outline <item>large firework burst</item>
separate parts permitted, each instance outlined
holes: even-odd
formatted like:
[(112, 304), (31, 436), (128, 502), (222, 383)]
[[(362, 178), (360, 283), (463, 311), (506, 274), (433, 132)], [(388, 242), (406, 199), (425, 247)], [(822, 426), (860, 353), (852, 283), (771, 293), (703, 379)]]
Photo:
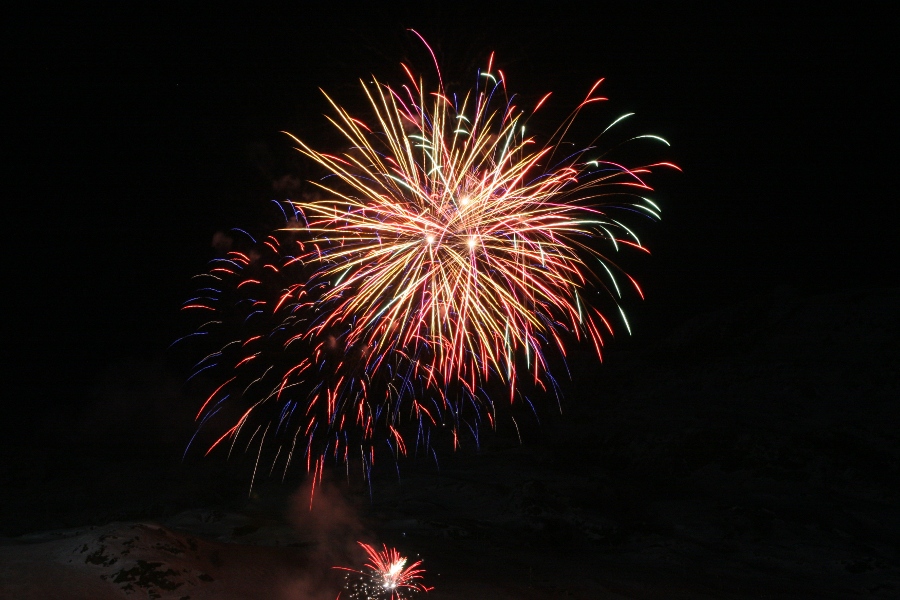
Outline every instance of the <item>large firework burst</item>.
[[(493, 55), (473, 90), (459, 96), (439, 85), (432, 92), (404, 66), (409, 82), (396, 88), (374, 80), (361, 86), (371, 108), (369, 116), (353, 116), (326, 95), (336, 114), (328, 119), (347, 142), (341, 154), (325, 153), (292, 136), (300, 152), (325, 170), (316, 198), (280, 203), (286, 225), (243, 251), (234, 250), (211, 264), (209, 284), (184, 308), (213, 311), (217, 316), (197, 329), (198, 336), (229, 332), (196, 369), (226, 368), (230, 371), (197, 413), (202, 425), (217, 414), (235, 410), (229, 427), (208, 449), (228, 440), (232, 449), (243, 436), (248, 450), (256, 440), (261, 456), (265, 441), (278, 439), (272, 465), (286, 469), (297, 454), (318, 477), (327, 457), (345, 461), (359, 455), (366, 477), (375, 459), (375, 447), (384, 443), (395, 456), (407, 453), (412, 430), (415, 449), (432, 453), (432, 431), (449, 429), (455, 446), (462, 431), (477, 437), (484, 426), (496, 427), (497, 403), (530, 402), (523, 388), (546, 390), (556, 385), (548, 367), (549, 350), (565, 358), (567, 344), (587, 342), (598, 354), (613, 325), (598, 306), (598, 291), (605, 293), (617, 318), (628, 324), (618, 302), (626, 285), (642, 295), (636, 281), (618, 268), (610, 257), (624, 248), (646, 249), (620, 216), (637, 213), (658, 220), (659, 208), (646, 195), (652, 190), (644, 178), (653, 167), (675, 167), (666, 161), (630, 168), (607, 159), (597, 142), (573, 153), (561, 145), (580, 110), (605, 98), (596, 96), (599, 80), (553, 135), (543, 141), (529, 135), (525, 124), (550, 94), (526, 111), (507, 94), (505, 74), (493, 68)], [(613, 120), (605, 132), (629, 115)]]

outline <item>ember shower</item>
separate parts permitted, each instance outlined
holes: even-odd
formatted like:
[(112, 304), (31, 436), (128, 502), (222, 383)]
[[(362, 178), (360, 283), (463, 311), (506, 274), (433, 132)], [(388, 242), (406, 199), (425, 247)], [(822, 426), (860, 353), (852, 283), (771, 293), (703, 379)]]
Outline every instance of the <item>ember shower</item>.
[(425, 572), (421, 567), (423, 561), (417, 561), (407, 566), (407, 558), (401, 556), (397, 550), (383, 545), (383, 550), (379, 551), (370, 545), (358, 542), (369, 558), (364, 571), (341, 567), (333, 567), (345, 571), (344, 591), (349, 593), (348, 600), (407, 600), (413, 595), (422, 591), (427, 592), (432, 589), (420, 582)]
[[(219, 382), (197, 413), (198, 429), (218, 428), (205, 453), (222, 446), (256, 455), (257, 467), (266, 448), (265, 471), (282, 473), (299, 461), (319, 479), (326, 461), (360, 465), (367, 479), (378, 454), (434, 454), (435, 432), (446, 432), (452, 445), (496, 426), (504, 405), (531, 402), (530, 395), (556, 393), (548, 352), (563, 358), (572, 344), (589, 344), (599, 357), (606, 336), (628, 324), (620, 303), (625, 294), (643, 295), (636, 281), (612, 259), (618, 252), (648, 251), (625, 221), (639, 217), (660, 218), (647, 178), (653, 168), (678, 168), (667, 161), (628, 167), (608, 157), (604, 142), (630, 114), (613, 118), (592, 144), (575, 151), (566, 138), (580, 112), (599, 103), (600, 79), (547, 140), (530, 135), (529, 121), (549, 101), (550, 93), (528, 107), (508, 92), (506, 78), (490, 57), (469, 91), (446, 90), (437, 70), (438, 85), (431, 89), (405, 65), (406, 81), (397, 86), (360, 82), (369, 106), (366, 114), (351, 114), (326, 94), (334, 114), (327, 118), (347, 142), (343, 150), (328, 154), (291, 135), (299, 152), (322, 168), (315, 195), (277, 203), (285, 225), (257, 239), (238, 229), (233, 249), (211, 262), (197, 295), (182, 308), (212, 315), (188, 338), (210, 344), (209, 353), (195, 367), (195, 373), (219, 374)], [(625, 141), (668, 143), (654, 135), (638, 135)]]

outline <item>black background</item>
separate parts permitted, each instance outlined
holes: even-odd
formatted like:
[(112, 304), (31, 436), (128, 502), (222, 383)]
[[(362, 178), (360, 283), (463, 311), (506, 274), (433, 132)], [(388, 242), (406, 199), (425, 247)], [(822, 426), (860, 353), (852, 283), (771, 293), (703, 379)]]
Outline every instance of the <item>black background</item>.
[(680, 165), (685, 173), (659, 177), (657, 199), (663, 208), (663, 223), (641, 230), (655, 257), (635, 265), (648, 299), (628, 306), (636, 336), (625, 345), (647, 345), (690, 316), (788, 285), (805, 294), (896, 284), (898, 254), (894, 237), (895, 51), (882, 15), (854, 10), (637, 9), (556, 7), (538, 12), (469, 13), (450, 5), (401, 15), (307, 8), (261, 21), (247, 17), (179, 13), (32, 15), (13, 17), (4, 24), (3, 205), (6, 264), (3, 287), (4, 443), (29, 442), (48, 421), (65, 422), (81, 412), (105, 372), (128, 359), (163, 360), (169, 342), (190, 330), (178, 310), (213, 251), (209, 243), (216, 230), (262, 224), (275, 181), (289, 173), (303, 180), (311, 175), (280, 130), (290, 131), (324, 149), (337, 142), (321, 114), (328, 112), (320, 87), (351, 108), (361, 100), (357, 80), (373, 74), (387, 82), (400, 81), (402, 60), (433, 77), (429, 54), (407, 27), (418, 29), (436, 50), (447, 84), (467, 87), (492, 51), (512, 90), (535, 99), (553, 90), (548, 124), (574, 106), (600, 76), (610, 101), (586, 116), (581, 125), (598, 131), (619, 114), (633, 111), (632, 131), (662, 135), (673, 144), (659, 155)]
[[(209, 536), (259, 567), (289, 528), (301, 545), (278, 550), (293, 578), (301, 561), (328, 561), (328, 546), (367, 538), (422, 553), (443, 597), (476, 597), (480, 590), (508, 589), (515, 598), (599, 597), (601, 587), (616, 597), (893, 597), (900, 586), (898, 552), (900, 336), (896, 209), (896, 40), (888, 15), (866, 6), (766, 8), (549, 3), (540, 8), (494, 3), (474, 10), (456, 3), (419, 5), (407, 12), (347, 6), (337, 2), (266, 14), (125, 7), (93, 12), (33, 9), (0, 18), (3, 67), (2, 142), (2, 383), (0, 387), (0, 554), (19, 560), (31, 546), (32, 563), (0, 563), (0, 581), (32, 588), (70, 581), (30, 534), (92, 525), (88, 537), (102, 555), (107, 531), (158, 522), (178, 536)], [(432, 57), (408, 27), (420, 31), (434, 49), (448, 89), (468, 90), (490, 54), (525, 107), (554, 92), (529, 127), (534, 134), (549, 133), (603, 76), (604, 101), (582, 112), (573, 135), (585, 143), (623, 113), (634, 112), (621, 131), (661, 135), (673, 145), (644, 144), (639, 157), (673, 161), (684, 170), (652, 177), (663, 222), (636, 224), (652, 255), (623, 258), (648, 297), (624, 302), (634, 334), (615, 336), (601, 365), (588, 350), (572, 345), (561, 415), (550, 395), (537, 401), (540, 418), (514, 430), (502, 413), (480, 448), (439, 449), (441, 469), (424, 460), (381, 461), (371, 495), (360, 480), (323, 492), (320, 507), (353, 503), (352, 521), (367, 533), (310, 545), (318, 515), (291, 522), (292, 495), (305, 483), (302, 465), (286, 478), (260, 476), (248, 491), (257, 456), (182, 456), (212, 379), (187, 385), (192, 348), (166, 349), (196, 324), (178, 309), (215, 253), (212, 236), (233, 227), (259, 231), (273, 222), (272, 198), (304, 192), (319, 174), (293, 148), (284, 130), (327, 152), (343, 146), (323, 115), (331, 112), (320, 87), (352, 112), (365, 110), (359, 78), (403, 83), (402, 61), (434, 84)], [(238, 594), (244, 559), (208, 569), (222, 589)], [(72, 586), (99, 584), (100, 565), (78, 561)], [(134, 562), (126, 548), (108, 574)], [(623, 163), (640, 160), (622, 148)]]

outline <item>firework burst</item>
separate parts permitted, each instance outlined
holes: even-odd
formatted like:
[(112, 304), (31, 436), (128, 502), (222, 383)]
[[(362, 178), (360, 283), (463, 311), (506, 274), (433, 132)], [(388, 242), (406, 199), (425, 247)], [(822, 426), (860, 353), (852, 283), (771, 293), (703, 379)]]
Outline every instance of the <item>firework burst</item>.
[(365, 563), (363, 571), (340, 567), (334, 568), (346, 571), (344, 590), (348, 592), (347, 600), (404, 600), (421, 591), (430, 591), (431, 589), (420, 582), (425, 572), (421, 567), (422, 561), (417, 561), (407, 566), (407, 558), (401, 556), (397, 550), (383, 545), (383, 550), (379, 551), (367, 544), (358, 542), (368, 555), (369, 562)]
[[(233, 449), (244, 438), (247, 449), (258, 442), (257, 466), (266, 442), (274, 439), (272, 471), (301, 456), (316, 480), (328, 458), (348, 463), (359, 458), (367, 479), (380, 444), (396, 457), (413, 449), (433, 455), (432, 432), (448, 430), (455, 448), (463, 431), (477, 439), (483, 429), (496, 427), (498, 402), (531, 404), (527, 390), (556, 391), (548, 363), (548, 351), (566, 360), (567, 344), (589, 343), (598, 356), (615, 319), (629, 327), (618, 301), (627, 287), (643, 296), (635, 280), (616, 266), (611, 256), (624, 249), (647, 250), (621, 216), (660, 217), (645, 176), (656, 167), (678, 167), (664, 162), (629, 168), (608, 159), (597, 141), (578, 151), (563, 150), (563, 142), (580, 110), (605, 99), (597, 95), (599, 80), (553, 135), (543, 141), (529, 135), (526, 123), (550, 95), (524, 110), (507, 92), (504, 72), (493, 69), (493, 55), (472, 91), (459, 95), (439, 86), (431, 91), (404, 66), (409, 82), (396, 88), (376, 81), (361, 84), (371, 110), (366, 117), (352, 115), (325, 94), (335, 113), (329, 120), (347, 142), (342, 154), (324, 153), (291, 135), (299, 151), (325, 171), (315, 198), (278, 203), (286, 225), (259, 241), (241, 232), (249, 247), (213, 261), (204, 289), (183, 308), (215, 314), (192, 335), (220, 340), (195, 371), (227, 368), (227, 374), (196, 415), (201, 424), (232, 411), (226, 431), (209, 445), (207, 453), (224, 442)], [(605, 296), (615, 318), (607, 318), (598, 306)], [(630, 115), (615, 119), (605, 132)]]

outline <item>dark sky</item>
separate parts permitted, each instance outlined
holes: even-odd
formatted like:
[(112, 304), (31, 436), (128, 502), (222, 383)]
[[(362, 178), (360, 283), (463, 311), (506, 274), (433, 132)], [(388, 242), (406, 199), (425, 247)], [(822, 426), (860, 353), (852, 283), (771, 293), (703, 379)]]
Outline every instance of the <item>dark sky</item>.
[(608, 105), (595, 110), (583, 125), (598, 128), (623, 112), (635, 112), (633, 132), (660, 134), (673, 144), (664, 156), (682, 166), (685, 174), (658, 178), (663, 223), (643, 231), (655, 258), (635, 265), (648, 301), (630, 306), (638, 335), (650, 340), (690, 316), (789, 284), (806, 293), (897, 283), (892, 148), (895, 143), (894, 47), (877, 15), (864, 14), (805, 10), (732, 13), (600, 9), (561, 16), (535, 13), (530, 24), (516, 23), (513, 16), (468, 14), (449, 8), (404, 16), (364, 15), (342, 22), (344, 15), (324, 10), (279, 16), (266, 26), (176, 14), (74, 16), (48, 23), (38, 14), (4, 24), (4, 229), (8, 267), (4, 279), (4, 369), (8, 378), (6, 424), (18, 428), (17, 416), (77, 405), (106, 366), (127, 357), (158, 358), (172, 340), (188, 331), (177, 307), (192, 289), (191, 278), (213, 254), (209, 241), (216, 230), (262, 224), (275, 180), (288, 173), (304, 179), (308, 172), (280, 131), (288, 130), (325, 148), (335, 141), (321, 115), (328, 111), (319, 86), (350, 106), (359, 99), (357, 79), (373, 74), (388, 82), (400, 80), (402, 60), (429, 74), (430, 58), (407, 27), (419, 29), (437, 50), (445, 79), (466, 87), (492, 50), (512, 89), (533, 98), (555, 92), (548, 119), (577, 103), (595, 80), (603, 76)]

